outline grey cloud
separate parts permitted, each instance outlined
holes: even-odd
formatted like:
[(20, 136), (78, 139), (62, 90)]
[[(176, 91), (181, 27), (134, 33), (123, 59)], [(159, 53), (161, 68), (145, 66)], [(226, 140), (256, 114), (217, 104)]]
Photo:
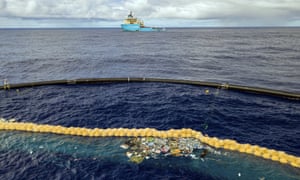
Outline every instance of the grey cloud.
[(6, 0), (1, 0), (0, 3), (0, 10), (4, 10), (6, 7), (6, 3), (7, 5)]
[(65, 18), (72, 19), (89, 19), (122, 20), (127, 14), (130, 9), (138, 16), (142, 18), (153, 19), (170, 19), (193, 20), (215, 20), (221, 23), (228, 24), (237, 24), (247, 22), (262, 24), (266, 23), (273, 24), (277, 22), (294, 21), (300, 21), (300, 0), (266, 0), (262, 1), (258, 0), (179, 0), (58, 0), (0, 0), (0, 17), (22, 18), (51, 19)]

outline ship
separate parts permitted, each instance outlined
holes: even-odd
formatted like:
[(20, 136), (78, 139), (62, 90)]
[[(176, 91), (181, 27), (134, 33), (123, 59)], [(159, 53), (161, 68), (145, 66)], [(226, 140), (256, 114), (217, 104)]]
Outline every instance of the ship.
[(127, 31), (140, 32), (138, 31), (145, 32), (161, 31), (165, 31), (165, 28), (157, 27), (149, 27), (145, 26), (143, 21), (133, 16), (133, 15), (131, 10), (130, 12), (126, 19), (125, 19), (123, 24), (121, 24), (121, 27), (123, 31)]

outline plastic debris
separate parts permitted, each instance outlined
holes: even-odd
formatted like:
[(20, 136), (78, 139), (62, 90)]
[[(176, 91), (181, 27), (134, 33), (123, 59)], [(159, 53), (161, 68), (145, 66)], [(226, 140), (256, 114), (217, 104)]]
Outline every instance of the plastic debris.
[(201, 158), (204, 158), (207, 154), (208, 152), (205, 148), (200, 155)]
[(138, 164), (142, 162), (143, 161), (145, 157), (137, 155), (133, 156), (130, 158), (130, 161), (135, 163)]
[(214, 149), (202, 143), (198, 140), (193, 138), (157, 138), (151, 137), (143, 138), (134, 137), (136, 138), (129, 138), (124, 144), (120, 145), (120, 147), (127, 150), (126, 155), (129, 159), (129, 161), (139, 164), (146, 159), (154, 158), (152, 159), (162, 158), (170, 156), (177, 157), (185, 157), (193, 159), (202, 159), (206, 157), (209, 152), (214, 153), (215, 151)]
[(128, 149), (129, 147), (130, 146), (126, 144), (123, 144), (119, 146), (124, 149)]
[(127, 157), (130, 158), (132, 157), (133, 153), (130, 152), (126, 152)]
[(16, 122), (16, 119), (12, 118), (13, 119), (9, 119), (8, 122)]
[(16, 119), (12, 118), (13, 119), (5, 119), (1, 117), (0, 118), (0, 122), (16, 122)]

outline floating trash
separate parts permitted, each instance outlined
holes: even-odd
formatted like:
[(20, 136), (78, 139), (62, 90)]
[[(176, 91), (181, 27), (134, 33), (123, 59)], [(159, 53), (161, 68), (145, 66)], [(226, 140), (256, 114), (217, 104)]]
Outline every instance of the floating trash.
[(217, 153), (214, 149), (209, 146), (202, 143), (198, 140), (193, 138), (156, 138), (152, 137), (142, 138), (137, 137), (133, 138), (129, 138), (124, 144), (120, 145), (120, 147), (127, 150), (126, 155), (129, 159), (129, 161), (139, 164), (146, 159), (154, 158), (152, 159), (163, 158), (170, 156), (175, 157), (185, 157), (193, 159), (202, 159), (206, 157), (208, 153)]
[(132, 162), (136, 163), (137, 164), (141, 163), (144, 159), (145, 157), (141, 155), (135, 155), (131, 157), (130, 160)]
[(128, 149), (129, 147), (130, 146), (126, 144), (123, 144), (119, 146), (124, 149)]

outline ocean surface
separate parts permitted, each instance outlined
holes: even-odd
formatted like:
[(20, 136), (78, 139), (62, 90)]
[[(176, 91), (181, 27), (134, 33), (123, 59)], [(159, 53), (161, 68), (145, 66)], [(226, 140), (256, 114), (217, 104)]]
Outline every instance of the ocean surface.
[[(208, 81), (266, 88), (300, 93), (300, 28), (205, 28), (179, 29), (171, 28), (165, 32), (135, 33), (123, 32), (119, 29), (0, 29), (0, 84), (6, 78), (10, 84), (50, 80), (86, 78), (127, 77), (163, 78)], [(10, 119), (15, 117), (16, 121), (92, 128), (116, 128), (120, 127), (133, 128), (154, 128), (162, 130), (184, 128), (191, 128), (219, 138), (230, 138), (242, 143), (249, 143), (286, 152), (300, 157), (300, 102), (281, 98), (191, 85), (160, 83), (108, 83), (110, 84), (56, 85), (0, 91), (0, 118)], [(127, 138), (93, 138), (46, 134), (6, 131), (0, 131), (0, 179), (267, 179), (300, 179), (300, 169), (241, 153), (221, 150), (209, 154), (203, 159), (194, 159), (187, 157), (170, 157), (144, 160), (140, 165), (129, 161), (120, 145), (125, 142)]]

